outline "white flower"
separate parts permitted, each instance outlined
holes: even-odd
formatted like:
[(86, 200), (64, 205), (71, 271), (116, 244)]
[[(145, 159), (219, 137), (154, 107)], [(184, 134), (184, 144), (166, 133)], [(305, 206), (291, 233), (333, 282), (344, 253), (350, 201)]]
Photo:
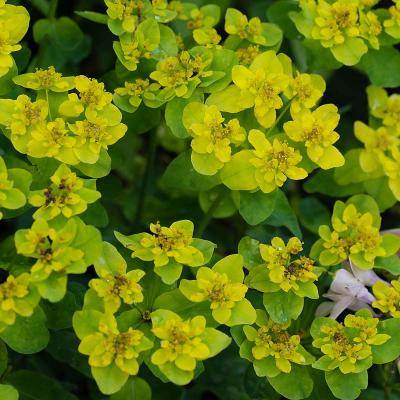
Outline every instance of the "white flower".
[(369, 292), (366, 286), (371, 287), (375, 282), (380, 281), (387, 282), (382, 280), (373, 270), (363, 270), (356, 267), (350, 263), (348, 269), (343, 268), (338, 270), (327, 293), (322, 296), (332, 301), (321, 303), (316, 311), (316, 316), (324, 316), (329, 314), (330, 318), (336, 319), (344, 310), (348, 309), (352, 311), (356, 311), (363, 308), (370, 308), (369, 306), (376, 298)]

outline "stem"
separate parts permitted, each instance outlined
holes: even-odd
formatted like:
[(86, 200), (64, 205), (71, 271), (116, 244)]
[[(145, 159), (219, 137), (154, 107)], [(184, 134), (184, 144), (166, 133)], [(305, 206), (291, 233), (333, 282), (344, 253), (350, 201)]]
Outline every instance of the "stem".
[(139, 227), (141, 218), (144, 205), (145, 196), (147, 192), (148, 185), (151, 172), (154, 162), (157, 146), (157, 132), (154, 128), (150, 133), (149, 142), (149, 146), (147, 154), (147, 158), (146, 165), (140, 189), (135, 217), (135, 222)]
[(58, 0), (51, 0), (47, 15), (48, 19), (55, 19), (56, 15), (56, 13), (58, 5)]
[(49, 15), (48, 14), (49, 9), (49, 5), (47, 1), (45, 0), (30, 0), (30, 3), (45, 16)]
[(227, 194), (227, 192), (222, 190), (216, 197), (207, 211), (204, 215), (197, 228), (195, 232), (194, 236), (198, 238), (201, 238), (204, 232), (208, 225), (211, 220), (214, 213), (220, 204)]
[(48, 108), (48, 112), (50, 121), (53, 121), (51, 113), (50, 105), (49, 100), (49, 96), (48, 89), (45, 90), (46, 94), (46, 99)]
[(269, 128), (266, 134), (267, 137), (271, 132), (272, 132), (282, 119), (285, 115), (289, 108), (293, 99), (292, 99), (288, 101), (288, 102), (281, 111), (278, 117), (275, 121), (273, 125)]

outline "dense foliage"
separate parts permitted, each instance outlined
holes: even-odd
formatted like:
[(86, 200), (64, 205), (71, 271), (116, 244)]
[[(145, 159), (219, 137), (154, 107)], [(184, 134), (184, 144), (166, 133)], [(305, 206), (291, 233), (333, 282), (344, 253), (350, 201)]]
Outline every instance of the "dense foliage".
[(281, 399), (400, 399), (400, 217), (400, 94), (395, 93), (400, 84), (400, 0), (259, 0), (251, 1), (83, 0), (0, 0), (0, 400), (118, 400), (205, 399), (244, 400)]

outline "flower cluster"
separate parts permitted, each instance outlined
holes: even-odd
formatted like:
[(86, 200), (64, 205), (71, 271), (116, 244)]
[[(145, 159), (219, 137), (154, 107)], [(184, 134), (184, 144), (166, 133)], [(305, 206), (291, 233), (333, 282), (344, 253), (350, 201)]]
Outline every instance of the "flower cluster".
[[(127, 129), (125, 125), (121, 123), (122, 116), (117, 107), (111, 104), (112, 95), (104, 90), (104, 84), (83, 76), (63, 78), (61, 74), (56, 72), (53, 66), (45, 70), (38, 69), (35, 73), (29, 73), (18, 76), (15, 83), (38, 92), (37, 99), (33, 100), (25, 94), (18, 96), (16, 100), (0, 99), (0, 107), (3, 111), (0, 118), (0, 125), (4, 127), (14, 147), (20, 152), (37, 158), (50, 157), (69, 165), (86, 164), (95, 164), (100, 157), (104, 158), (107, 148), (123, 137)], [(72, 89), (76, 89), (77, 93), (67, 93)]]
[(321, 239), (316, 242), (312, 250), (313, 256), (318, 257), (321, 264), (325, 266), (336, 265), (348, 259), (356, 266), (361, 268), (368, 269), (373, 268), (376, 257), (387, 257), (395, 254), (400, 247), (400, 238), (392, 233), (380, 234), (380, 228), (381, 220), (378, 207), (374, 200), (370, 197), (366, 195), (356, 195), (351, 198), (345, 203), (338, 201), (335, 204), (331, 220), (332, 224), (332, 229), (326, 225), (319, 226), (319, 234)]
[(158, 223), (149, 225), (151, 233), (142, 233), (126, 236), (116, 232), (116, 237), (124, 246), (133, 251), (132, 258), (136, 257), (144, 261), (152, 261), (154, 264), (154, 270), (162, 279), (166, 283), (170, 284), (176, 281), (181, 275), (183, 266), (198, 267), (208, 262), (211, 257), (214, 245), (210, 242), (199, 239), (193, 238), (193, 233), (194, 227), (192, 222), (187, 220), (174, 222), (170, 227), (163, 227)]
[(240, 356), (252, 362), (257, 376), (271, 378), (275, 377), (281, 373), (288, 374), (292, 371), (292, 363), (301, 365), (310, 364), (314, 358), (300, 345), (300, 335), (291, 335), (287, 330), (291, 323), (279, 324), (269, 319), (266, 313), (261, 310), (257, 310), (257, 315), (256, 326), (246, 325), (243, 328), (245, 339), (240, 346)]
[(364, 310), (352, 315), (346, 316), (344, 322), (340, 323), (332, 319), (324, 318), (315, 319), (311, 328), (311, 333), (314, 339), (313, 346), (319, 348), (324, 355), (313, 364), (313, 367), (319, 369), (327, 371), (331, 371), (337, 368), (344, 374), (353, 373), (359, 373), (369, 368), (373, 362), (373, 349), (387, 342), (391, 337), (386, 334), (378, 333), (378, 329), (379, 319), (373, 317), (369, 311)]
[(392, 17), (386, 20), (382, 24), (379, 11), (381, 10), (372, 9), (379, 1), (339, 0), (332, 1), (320, 0), (299, 0), (300, 11), (291, 13), (291, 17), (297, 28), (307, 39), (311, 39), (319, 42), (324, 48), (328, 48), (336, 59), (340, 62), (346, 65), (352, 65), (357, 64), (362, 56), (368, 51), (368, 46), (378, 50), (380, 46), (380, 36), (384, 29), (391, 35), (396, 37), (396, 24), (398, 20), (395, 15), (396, 5), (391, 8)]

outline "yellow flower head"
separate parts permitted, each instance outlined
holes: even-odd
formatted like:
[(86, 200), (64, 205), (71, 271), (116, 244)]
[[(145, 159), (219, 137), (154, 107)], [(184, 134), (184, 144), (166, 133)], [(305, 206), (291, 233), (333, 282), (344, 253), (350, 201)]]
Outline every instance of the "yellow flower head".
[(205, 76), (209, 76), (211, 72), (204, 71), (209, 62), (204, 60), (200, 55), (192, 56), (187, 51), (183, 51), (176, 56), (170, 56), (158, 62), (157, 65), (156, 70), (150, 74), (150, 78), (156, 81), (164, 88), (166, 98), (175, 96), (182, 97), (189, 97), (200, 82), (200, 77)]
[(42, 100), (32, 101), (27, 95), (21, 95), (14, 101), (14, 111), (12, 115), (12, 121), (10, 125), (11, 133), (15, 140), (23, 140), (23, 138), (17, 138), (18, 135), (24, 135), (31, 132), (46, 121), (48, 113), (48, 105), (46, 101)]
[(141, 0), (104, 0), (107, 7), (107, 14), (111, 20), (115, 21), (114, 24), (111, 24), (110, 29), (116, 34), (120, 34), (124, 32), (134, 32), (138, 24), (139, 16), (138, 18), (138, 13), (140, 13), (144, 7), (144, 2)]
[(24, 273), (18, 276), (9, 275), (6, 280), (6, 281), (0, 284), (0, 332), (4, 330), (7, 326), (14, 324), (17, 315), (25, 317), (29, 317), (32, 313), (40, 298), (36, 290), (30, 286), (30, 276), (28, 273)]
[(237, 49), (236, 52), (239, 58), (239, 63), (247, 67), (251, 65), (255, 58), (260, 54), (260, 50), (259, 45), (250, 45), (247, 47), (245, 47)]
[(379, 49), (380, 45), (379, 42), (378, 37), (382, 31), (382, 26), (377, 15), (373, 11), (369, 11), (365, 13), (361, 12), (360, 15), (360, 36), (367, 40), (374, 49)]
[(99, 115), (92, 110), (86, 110), (86, 119), (69, 125), (70, 130), (76, 135), (76, 144), (74, 148), (74, 153), (81, 162), (92, 164), (96, 163), (100, 156), (100, 151), (103, 149), (107, 150), (109, 146), (115, 143), (124, 136), (127, 130), (127, 126), (120, 122), (122, 118), (121, 113), (117, 110), (116, 115), (111, 119)]
[(390, 315), (395, 318), (400, 318), (400, 281), (396, 280), (391, 281), (391, 286), (381, 281), (376, 282), (372, 287), (373, 293), (376, 299), (371, 305), (384, 313), (388, 313)]
[(234, 83), (240, 90), (240, 98), (238, 98), (238, 103), (244, 103), (243, 108), (248, 108), (254, 106), (254, 112), (258, 121), (262, 126), (267, 128), (273, 125), (276, 119), (276, 110), (283, 106), (283, 102), (280, 96), (289, 85), (289, 76), (285, 71), (284, 66), (281, 61), (284, 57), (281, 55), (277, 56), (274, 51), (268, 51), (257, 56), (248, 68), (242, 65), (237, 65), (232, 68), (232, 79)]
[(312, 327), (312, 334), (314, 338), (313, 346), (320, 348), (324, 356), (316, 362), (321, 368), (329, 371), (338, 368), (343, 374), (360, 372), (368, 368), (372, 362), (372, 346), (378, 346), (386, 342), (391, 337), (386, 334), (379, 334), (377, 328), (380, 319), (373, 318), (369, 311), (364, 310), (354, 315), (347, 315), (343, 323), (327, 318), (320, 318), (314, 321), (315, 326), (315, 331)]
[(283, 186), (287, 178), (295, 180), (304, 179), (307, 175), (306, 170), (297, 166), (303, 158), (298, 151), (291, 147), (285, 142), (281, 142), (278, 138), (273, 139), (272, 144), (265, 136), (265, 134), (257, 130), (251, 130), (247, 138), (254, 148), (252, 151), (253, 158), (250, 159), (250, 163), (255, 167), (255, 178), (260, 189), (265, 193), (269, 193), (273, 191), (278, 187)]
[(316, 110), (312, 111), (305, 109), (294, 115), (294, 120), (284, 123), (284, 130), (292, 141), (304, 143), (307, 150), (308, 157), (315, 163), (324, 169), (328, 169), (344, 165), (344, 157), (337, 148), (332, 145), (339, 139), (339, 134), (334, 131), (338, 124), (340, 117), (338, 113), (337, 107), (332, 104), (327, 104), (317, 108)]
[(176, 318), (170, 318), (162, 324), (153, 327), (152, 331), (156, 337), (160, 339), (160, 348), (153, 353), (150, 361), (157, 366), (162, 366), (168, 363), (174, 363), (176, 367), (182, 370), (192, 372), (195, 368), (198, 360), (204, 360), (210, 356), (210, 351), (207, 345), (203, 342), (202, 337), (206, 329), (206, 319), (202, 316), (197, 316), (189, 320), (183, 321), (176, 314)]
[(117, 322), (113, 314), (107, 313), (100, 319), (97, 332), (88, 335), (83, 338), (78, 348), (79, 352), (89, 356), (89, 366), (97, 368), (104, 368), (114, 364), (122, 371), (129, 375), (137, 375), (139, 368), (139, 363), (138, 359), (141, 353), (151, 348), (153, 344), (144, 334), (141, 330), (130, 328), (125, 332), (120, 332), (117, 326)]
[(291, 103), (291, 114), (293, 115), (299, 112), (304, 108), (309, 109), (314, 107), (322, 96), (325, 90), (326, 86), (324, 79), (320, 75), (301, 73), (298, 72), (294, 78), (290, 83), (288, 90), (288, 97), (292, 98)]
[(302, 284), (307, 283), (312, 283), (319, 277), (314, 268), (314, 262), (310, 258), (303, 256), (298, 256), (295, 260), (293, 257), (302, 251), (302, 244), (297, 237), (290, 238), (286, 246), (282, 239), (278, 237), (274, 237), (271, 242), (271, 245), (259, 244), (260, 252), (261, 256), (265, 262), (265, 265), (268, 269), (268, 276), (270, 281), (277, 285), (282, 290), (286, 292), (291, 290), (295, 293), (301, 289), (305, 292)]
[(103, 270), (100, 273), (100, 279), (93, 279), (89, 282), (89, 286), (96, 292), (98, 296), (104, 299), (105, 309), (107, 311), (114, 312), (118, 310), (122, 301), (126, 304), (134, 304), (143, 302), (144, 299), (141, 286), (138, 282), (145, 274), (145, 272), (141, 270), (132, 270), (128, 272), (124, 271), (115, 275)]
[(396, 253), (400, 245), (400, 240), (396, 235), (388, 233), (381, 235), (379, 230), (381, 221), (378, 207), (374, 200), (370, 197), (365, 195), (358, 195), (352, 197), (345, 203), (338, 201), (335, 204), (332, 220), (333, 231), (326, 225), (320, 226), (319, 231), (322, 240), (318, 243), (320, 255), (319, 260), (322, 265), (335, 265), (349, 258), (357, 267), (369, 269), (373, 266), (376, 257), (387, 257)]
[(385, 30), (389, 35), (399, 40), (400, 36), (400, 1), (396, 0), (392, 0), (396, 3), (389, 8), (390, 18), (387, 19), (383, 22)]
[(34, 219), (43, 218), (49, 221), (61, 214), (67, 218), (80, 214), (86, 211), (87, 205), (93, 203), (101, 197), (100, 193), (96, 191), (95, 180), (84, 180), (77, 177), (76, 173), (73, 173), (66, 165), (62, 164), (50, 178), (52, 184), (44, 190), (35, 191), (31, 192), (29, 199), (30, 204), (39, 208), (33, 215)]
[(324, 47), (330, 47), (334, 45), (345, 43), (346, 38), (351, 37), (355, 37), (359, 35), (358, 20), (358, 6), (357, 1), (351, 0), (337, 0), (330, 4), (328, 1), (320, 0), (316, 9), (317, 13), (315, 20), (315, 25), (312, 31), (312, 38), (319, 40)]
[(354, 132), (356, 137), (364, 144), (365, 148), (361, 150), (360, 157), (359, 159), (361, 168), (366, 172), (371, 172), (379, 168), (381, 162), (385, 159), (381, 156), (390, 154), (390, 150), (398, 147), (400, 140), (396, 131), (395, 128), (382, 126), (376, 129), (371, 128), (360, 121), (356, 121), (354, 125)]
[(64, 163), (72, 165), (78, 164), (79, 160), (74, 153), (74, 148), (76, 144), (76, 139), (68, 128), (63, 118), (56, 118), (55, 120), (42, 124), (36, 129), (31, 132), (31, 138), (28, 142), (26, 148), (27, 154), (37, 158), (50, 157), (54, 158)]
[(6, 75), (13, 66), (15, 62), (10, 54), (23, 48), (19, 43), (25, 35), (29, 26), (29, 20), (30, 18), (27, 10), (21, 6), (16, 6), (8, 4), (4, 0), (0, 4), (0, 77)]
[(73, 77), (63, 77), (61, 73), (57, 72), (53, 66), (50, 66), (46, 69), (38, 69), (33, 73), (28, 73), (20, 75), (14, 78), (13, 79), (15, 83), (26, 88), (36, 90), (50, 90), (56, 92), (65, 92), (70, 90), (75, 87), (75, 81)]
[(192, 151), (192, 162), (195, 169), (202, 174), (211, 175), (215, 174), (226, 163), (230, 161), (231, 157), (231, 146), (240, 144), (246, 139), (246, 132), (240, 125), (238, 119), (233, 119), (227, 122), (225, 120), (216, 106), (208, 106), (195, 102), (191, 102), (185, 107), (183, 115), (183, 123), (186, 128), (193, 138), (191, 143)]
[(251, 323), (255, 321), (255, 311), (249, 302), (245, 299), (245, 295), (248, 289), (243, 283), (244, 276), (243, 269), (243, 257), (237, 254), (233, 254), (222, 259), (215, 264), (212, 268), (202, 267), (197, 271), (196, 280), (181, 280), (179, 289), (183, 293), (185, 297), (194, 302), (201, 302), (205, 301), (209, 302), (213, 317), (217, 322), (231, 326), (236, 324)]
[(257, 369), (258, 361), (271, 358), (279, 372), (290, 373), (292, 368), (291, 363), (300, 364), (305, 364), (306, 361), (301, 348), (299, 335), (290, 335), (287, 331), (291, 323), (281, 324), (276, 323), (267, 317), (266, 313), (257, 309), (257, 314), (256, 327), (247, 325), (243, 327), (246, 338), (251, 343), (251, 353), (255, 360), (254, 365)]
[(389, 96), (385, 89), (379, 87), (373, 86), (369, 86), (367, 89), (368, 100), (370, 111), (373, 116), (382, 120), (383, 125), (388, 127), (392, 127), (395, 132), (400, 133), (400, 94), (394, 93)]

